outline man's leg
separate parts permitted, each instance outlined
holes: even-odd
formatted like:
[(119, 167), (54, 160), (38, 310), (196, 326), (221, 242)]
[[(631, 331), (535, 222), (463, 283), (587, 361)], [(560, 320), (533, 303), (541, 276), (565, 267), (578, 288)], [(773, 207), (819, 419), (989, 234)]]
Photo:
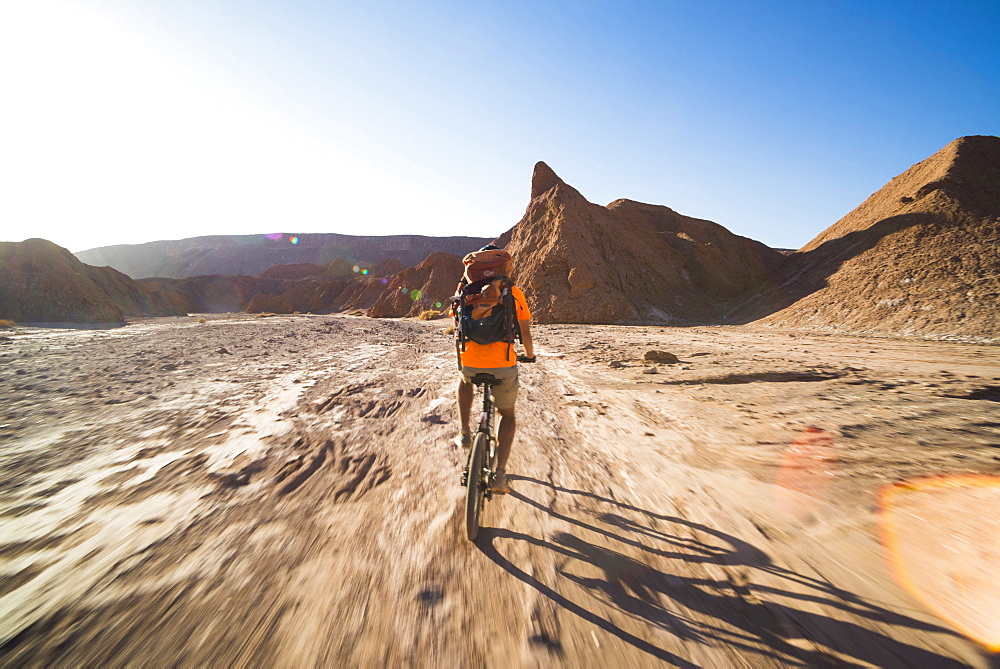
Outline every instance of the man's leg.
[(457, 392), (457, 398), (461, 424), (461, 430), (466, 434), (469, 430), (470, 416), (472, 403), (474, 394), (474, 388), (472, 384), (466, 382), (460, 376)]
[(505, 409), (496, 409), (500, 414), (500, 420), (498, 428), (498, 458), (497, 465), (498, 469), (506, 470), (506, 465), (510, 454), (516, 427), (515, 409), (512, 407)]

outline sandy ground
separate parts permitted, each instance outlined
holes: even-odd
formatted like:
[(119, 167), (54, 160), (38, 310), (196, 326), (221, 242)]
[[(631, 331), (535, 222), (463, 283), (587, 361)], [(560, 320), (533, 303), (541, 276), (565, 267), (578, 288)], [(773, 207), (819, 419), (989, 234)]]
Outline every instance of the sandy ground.
[[(927, 488), (916, 482), (880, 497), (890, 483), (932, 476), (1000, 474), (1000, 348), (984, 345), (799, 334), (742, 328), (537, 326), (538, 364), (523, 365), (518, 437), (511, 463), (515, 493), (487, 503), (482, 537), (473, 545), (463, 535), (462, 452), (453, 444), (455, 355), (442, 323), (329, 316), (252, 317), (229, 315), (139, 321), (122, 328), (96, 331), (21, 328), (0, 334), (0, 666), (668, 666), (701, 667), (835, 666), (998, 667), (997, 657), (958, 631), (997, 641), (1000, 494), (985, 475)], [(650, 364), (641, 359), (652, 348), (677, 354), (678, 364)]]

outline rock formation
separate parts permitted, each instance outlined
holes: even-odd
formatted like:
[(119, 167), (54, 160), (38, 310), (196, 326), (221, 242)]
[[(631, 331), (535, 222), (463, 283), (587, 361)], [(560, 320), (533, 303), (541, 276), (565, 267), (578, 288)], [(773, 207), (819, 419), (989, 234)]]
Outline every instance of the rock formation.
[(361, 310), (366, 311), (375, 305), (386, 291), (392, 276), (384, 277), (362, 277), (347, 283), (343, 290), (336, 298), (334, 302), (334, 309), (340, 311), (354, 311)]
[(298, 281), (290, 282), (279, 291), (262, 292), (248, 301), (241, 310), (253, 313), (265, 312), (282, 313), (302, 312), (323, 313), (342, 311), (356, 312), (363, 311), (374, 317), (400, 317), (416, 315), (425, 310), (439, 308), (453, 292), (462, 271), (459, 256), (441, 252), (429, 255), (418, 267), (407, 268), (396, 259), (387, 259), (367, 269), (367, 274), (356, 270), (344, 261), (336, 259), (320, 272)]
[[(374, 317), (399, 317), (419, 315), (422, 311), (432, 309), (441, 309), (447, 306), (448, 298), (452, 296), (461, 277), (463, 269), (460, 256), (443, 252), (438, 252), (431, 255), (416, 267), (406, 269), (388, 280), (382, 293), (375, 303), (368, 311), (368, 315)], [(351, 304), (344, 304), (343, 309), (353, 308)]]
[(177, 278), (216, 274), (257, 276), (272, 266), (308, 263), (325, 266), (337, 257), (349, 266), (358, 265), (365, 267), (393, 258), (407, 266), (415, 265), (434, 252), (441, 251), (462, 254), (469, 248), (478, 248), (490, 240), (470, 237), (434, 237), (415, 235), (373, 236), (357, 236), (328, 233), (312, 234), (286, 234), (276, 235), (207, 236), (177, 240), (166, 240), (134, 245), (120, 245), (96, 248), (76, 253), (77, 257), (84, 262), (97, 265), (108, 265), (134, 278), (162, 277)]
[(787, 259), (736, 314), (744, 321), (760, 318), (762, 324), (842, 331), (996, 338), (1000, 332), (1000, 137), (972, 136), (957, 139), (935, 154), (900, 174), (851, 212)]
[(271, 294), (259, 293), (249, 300), (241, 310), (250, 313), (268, 312), (279, 313), (329, 313), (341, 310), (341, 297), (347, 289), (358, 283), (361, 279), (347, 279), (331, 281), (311, 279), (292, 283), (288, 288), (279, 294)]
[[(318, 276), (325, 280), (337, 280), (354, 278), (366, 264), (356, 265), (340, 258), (335, 258), (323, 268), (322, 272)], [(355, 267), (359, 268), (356, 271)]]
[(347, 284), (335, 301), (334, 305), (335, 310), (348, 311), (367, 310), (374, 306), (388, 289), (389, 282), (398, 274), (406, 270), (407, 266), (395, 258), (389, 258), (369, 267), (367, 275), (357, 276)]
[(622, 199), (603, 207), (589, 202), (575, 189), (564, 182), (545, 163), (538, 162), (533, 173), (530, 202), (521, 221), (497, 240), (514, 256), (516, 281), (525, 288), (535, 319), (541, 322), (590, 323), (642, 322), (671, 323), (711, 320), (782, 260), (780, 253), (758, 242), (735, 235), (716, 223), (684, 216), (664, 206), (644, 204)]
[[(684, 216), (666, 207), (619, 199), (605, 206), (590, 203), (542, 162), (535, 165), (529, 203), (522, 220), (496, 240), (515, 256), (514, 279), (525, 289), (536, 321), (572, 323), (651, 323), (736, 322), (824, 330), (996, 339), (1000, 324), (1000, 137), (963, 137), (904, 172), (800, 250), (787, 254), (734, 234), (716, 223)], [(475, 238), (353, 237), (342, 235), (303, 235), (292, 241), (286, 235), (271, 240), (262, 236), (212, 237), (90, 250), (79, 255), (85, 258), (114, 258), (137, 275), (166, 274), (136, 282), (113, 268), (84, 265), (69, 252), (43, 240), (0, 244), (0, 317), (17, 321), (119, 322), (128, 316), (237, 311), (325, 313), (364, 310), (373, 317), (403, 317), (445, 307), (462, 273), (461, 256), (489, 241)], [(207, 266), (229, 274), (187, 275)], [(406, 266), (433, 251), (416, 267)]]
[(283, 295), (274, 295), (261, 293), (254, 296), (248, 301), (241, 311), (248, 313), (260, 313), (289, 314), (302, 311), (294, 303)]
[(266, 271), (261, 276), (281, 276), (291, 280), (277, 293), (273, 291), (256, 295), (243, 306), (242, 311), (252, 313), (268, 312), (279, 313), (305, 312), (324, 313), (345, 310), (366, 310), (372, 307), (386, 290), (389, 278), (407, 268), (395, 258), (390, 258), (370, 267), (352, 265), (337, 257), (325, 267), (306, 265), (277, 266)]
[(179, 279), (159, 278), (141, 279), (138, 283), (159, 300), (169, 304), (185, 313), (228, 312), (240, 311), (252, 298), (259, 295), (278, 296), (287, 291), (296, 282), (284, 279), (268, 279), (246, 276), (209, 275)]
[(150, 294), (145, 288), (125, 275), (109, 267), (92, 267), (81, 262), (67, 250), (43, 239), (30, 239), (23, 242), (0, 242), (0, 318), (24, 322), (120, 323), (128, 316), (159, 316), (182, 315), (182, 311)]
[(273, 266), (257, 277), (215, 275), (191, 277), (183, 279), (157, 278), (142, 279), (139, 283), (160, 300), (188, 313), (240, 311), (251, 313), (271, 312), (276, 313), (329, 313), (344, 310), (366, 310), (375, 305), (386, 290), (392, 274), (406, 269), (399, 261), (391, 258), (365, 269), (337, 258), (323, 267), (308, 263)]
[(377, 263), (370, 268), (369, 276), (378, 277), (387, 277), (398, 273), (406, 269), (407, 265), (395, 258), (388, 258)]

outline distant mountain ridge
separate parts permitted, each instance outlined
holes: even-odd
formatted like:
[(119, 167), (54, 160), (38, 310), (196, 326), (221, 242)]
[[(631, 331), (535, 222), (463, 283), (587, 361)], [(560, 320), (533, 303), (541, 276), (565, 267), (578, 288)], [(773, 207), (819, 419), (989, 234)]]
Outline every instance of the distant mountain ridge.
[(361, 236), (327, 233), (306, 234), (282, 233), (278, 235), (253, 235), (209, 236), (149, 242), (144, 244), (107, 246), (82, 251), (75, 254), (83, 263), (95, 266), (109, 266), (135, 279), (157, 277), (178, 279), (211, 274), (259, 276), (271, 267), (278, 265), (310, 264), (325, 266), (338, 257), (350, 264), (372, 265), (394, 258), (407, 266), (416, 266), (434, 252), (446, 252), (461, 256), (489, 242), (489, 238), (467, 237), (438, 237), (417, 235)]
[[(521, 221), (495, 240), (514, 256), (514, 280), (524, 288), (536, 321), (546, 323), (634, 323), (638, 324), (743, 323), (808, 330), (995, 341), (1000, 339), (1000, 136), (963, 136), (901, 174), (793, 254), (734, 234), (716, 223), (682, 215), (667, 207), (619, 199), (605, 206), (591, 203), (541, 161), (535, 167), (528, 206)], [(92, 250), (77, 255), (98, 263), (117, 257), (159, 273), (203, 272), (186, 278), (153, 277), (134, 280), (112, 267), (92, 267), (56, 245), (38, 239), (0, 245), (0, 318), (18, 321), (119, 322), (129, 316), (151, 316), (208, 311), (351, 313), (400, 318), (444, 307), (462, 271), (461, 256), (489, 240), (469, 237), (285, 236), (208, 237)]]

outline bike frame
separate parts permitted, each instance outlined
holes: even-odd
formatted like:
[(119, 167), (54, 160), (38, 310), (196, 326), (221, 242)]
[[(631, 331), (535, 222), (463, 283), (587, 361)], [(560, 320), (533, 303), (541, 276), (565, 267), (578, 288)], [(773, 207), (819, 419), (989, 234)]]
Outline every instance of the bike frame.
[(467, 537), (474, 541), (478, 533), (480, 515), (483, 502), (493, 498), (491, 487), (494, 481), (498, 444), (497, 439), (493, 432), (494, 405), (491, 384), (500, 383), (493, 375), (478, 375), (471, 380), (475, 386), (481, 387), (483, 395), (483, 406), (480, 416), (479, 426), (475, 434), (469, 452), (466, 467), (462, 477), (462, 484), (468, 487), (466, 499), (466, 523)]
[[(482, 389), (483, 397), (482, 409), (477, 433), (485, 434), (488, 445), (485, 464), (490, 469), (490, 475), (484, 495), (486, 499), (492, 499), (492, 493), (489, 488), (492, 483), (493, 470), (495, 465), (497, 450), (497, 439), (493, 429), (493, 424), (495, 413), (493, 399), (492, 387), (485, 382), (478, 386)], [(467, 465), (467, 471), (471, 463), (471, 458)]]
[(478, 432), (483, 432), (493, 441), (492, 423), (494, 414), (492, 387), (487, 384), (483, 384), (483, 407), (480, 418), (480, 422)]

